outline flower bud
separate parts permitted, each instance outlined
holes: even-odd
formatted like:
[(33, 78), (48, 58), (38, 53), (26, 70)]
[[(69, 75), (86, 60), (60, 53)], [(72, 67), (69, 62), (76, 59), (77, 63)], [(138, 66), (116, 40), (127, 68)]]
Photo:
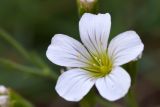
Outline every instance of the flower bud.
[(97, 5), (98, 1), (97, 3), (98, 0), (77, 0), (78, 8), (79, 14), (80, 16), (84, 14), (82, 13), (96, 13), (97, 11)]
[(8, 90), (5, 86), (1, 85), (0, 86), (0, 107), (8, 107), (9, 98), (8, 94)]
[(9, 97), (6, 95), (2, 95), (4, 96), (0, 96), (0, 107), (8, 107), (8, 105)]
[(2, 85), (0, 85), (0, 95), (4, 95), (8, 93), (8, 89)]

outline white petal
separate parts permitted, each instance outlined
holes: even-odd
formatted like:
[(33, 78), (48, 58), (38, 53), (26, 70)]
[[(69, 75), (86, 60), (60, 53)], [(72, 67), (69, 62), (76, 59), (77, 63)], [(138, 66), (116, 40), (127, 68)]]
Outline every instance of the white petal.
[(8, 104), (7, 106), (9, 98), (7, 95), (2, 95), (4, 96), (0, 96), (0, 107), (8, 107)]
[(116, 66), (124, 64), (129, 62), (133, 60), (139, 56), (142, 52), (144, 48), (144, 46), (140, 38), (136, 32), (132, 31), (128, 31), (123, 33), (122, 33), (117, 36), (111, 40), (111, 41), (108, 48), (108, 52), (109, 56), (113, 62), (113, 65)]
[(111, 19), (110, 14), (106, 13), (107, 14), (100, 14), (96, 15), (88, 13), (85, 13), (80, 20), (79, 24), (80, 36), (82, 41), (88, 49), (92, 54), (96, 55), (101, 52), (105, 52), (106, 51), (108, 39), (110, 31), (111, 23)]
[(91, 3), (96, 1), (94, 0), (79, 0), (82, 2), (87, 3)]
[(134, 59), (132, 60), (135, 61), (136, 61), (142, 58), (142, 53), (141, 53)]
[(91, 77), (92, 76), (88, 74), (90, 73), (82, 69), (73, 69), (68, 71), (67, 71), (62, 74), (61, 75), (58, 80), (56, 86), (56, 88), (55, 88), (58, 94), (65, 99), (69, 101), (78, 101), (82, 99), (89, 91), (93, 86), (95, 82), (95, 80)]
[(8, 89), (6, 87), (2, 85), (0, 85), (0, 95), (3, 94), (7, 94), (8, 93)]
[(46, 54), (49, 60), (56, 64), (61, 66), (76, 67), (82, 67), (86, 66), (86, 63), (87, 65), (89, 59), (92, 59), (89, 57), (91, 57), (88, 52), (82, 44), (76, 40), (68, 36), (60, 34), (55, 35), (52, 39), (52, 41), (47, 50)]
[(119, 99), (126, 95), (129, 89), (131, 82), (131, 80), (129, 75), (124, 69), (120, 67), (117, 67), (113, 69), (110, 74), (105, 77), (98, 79), (97, 78), (96, 85), (96, 86), (101, 96), (110, 101), (114, 101)]

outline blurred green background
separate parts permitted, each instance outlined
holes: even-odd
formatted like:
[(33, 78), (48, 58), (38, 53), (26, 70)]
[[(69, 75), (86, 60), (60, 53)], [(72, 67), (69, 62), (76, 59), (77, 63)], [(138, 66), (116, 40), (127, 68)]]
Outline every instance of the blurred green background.
[[(74, 38), (79, 39), (79, 35), (78, 24), (79, 20), (77, 11), (76, 0), (0, 0), (0, 28), (6, 31), (15, 39), (19, 42), (30, 52), (35, 52), (49, 65), (51, 69), (59, 75), (60, 73), (59, 68), (46, 59), (45, 53), (48, 46), (52, 37), (55, 34), (59, 33), (66, 34)], [(160, 0), (98, 0), (100, 1), (99, 5), (100, 13), (110, 12), (112, 19), (111, 38), (122, 32), (129, 30), (135, 30), (140, 36), (145, 45), (144, 53), (142, 58), (139, 63), (138, 67), (139, 66), (136, 84), (136, 94), (140, 107), (160, 107), (160, 65), (159, 67), (160, 61)], [(0, 63), (0, 84), (2, 84), (12, 88), (22, 95), (24, 97), (33, 103), (37, 107), (65, 107), (69, 107), (67, 106), (74, 107), (78, 106), (78, 104), (64, 101), (63, 99), (58, 96), (54, 89), (55, 81), (40, 76), (32, 75), (28, 73), (21, 72), (20, 70), (11, 68)], [(15, 62), (20, 64), (29, 66), (33, 68), (33, 65), (27, 62), (10, 44), (0, 37), (0, 58), (4, 58)], [(122, 107), (124, 103), (116, 102), (117, 107)], [(97, 107), (101, 107), (99, 104)]]

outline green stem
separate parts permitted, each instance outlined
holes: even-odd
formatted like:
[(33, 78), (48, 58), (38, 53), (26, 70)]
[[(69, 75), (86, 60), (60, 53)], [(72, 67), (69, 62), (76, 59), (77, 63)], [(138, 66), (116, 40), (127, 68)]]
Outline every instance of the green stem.
[(43, 61), (45, 60), (41, 60), (43, 59), (39, 56), (40, 55), (35, 52), (31, 52), (33, 53), (30, 53), (30, 57), (35, 64), (36, 62), (37, 66), (39, 66), (41, 68), (47, 68), (45, 67), (49, 68), (49, 66)]
[(132, 83), (131, 83), (133, 86), (136, 81), (137, 70), (137, 66), (138, 62), (137, 61), (133, 61), (129, 63), (124, 65), (123, 66), (130, 75), (131, 77), (132, 82), (131, 80)]
[(95, 95), (96, 97), (94, 90), (95, 89), (91, 89), (89, 93), (81, 100), (79, 104), (80, 106), (81, 107), (94, 107), (96, 103)]
[(128, 93), (128, 94), (125, 99), (127, 104), (127, 106), (132, 107), (138, 107), (138, 105), (135, 94), (134, 89), (134, 85), (136, 80), (137, 68), (137, 61), (133, 61), (123, 66), (130, 75), (131, 77), (131, 87)]
[(138, 104), (136, 99), (135, 90), (134, 92), (134, 87), (131, 87), (131, 88), (128, 93), (125, 99), (127, 104), (127, 107), (138, 107)]
[(30, 60), (30, 57), (27, 51), (23, 48), (21, 44), (20, 44), (7, 33), (3, 30), (1, 28), (0, 31), (0, 36), (13, 46), (25, 59)]
[[(51, 74), (52, 74), (52, 77), (57, 78), (57, 74), (54, 72), (52, 72), (52, 71), (48, 65), (46, 65), (46, 64), (41, 58), (38, 54), (34, 53), (30, 53), (19, 43), (10, 35), (4, 31), (5, 30), (0, 29), (0, 36), (5, 40), (12, 46), (18, 51), (16, 52), (19, 52), (24, 58), (25, 59), (38, 67), (38, 68), (43, 69), (44, 73), (43, 71), (44, 75)], [(25, 67), (19, 66), (18, 69), (20, 69), (21, 71), (33, 71), (31, 70), (26, 70)], [(7, 60), (7, 64), (8, 63), (10, 62), (11, 65), (11, 62), (11, 61), (8, 62)], [(12, 64), (13, 65), (15, 65), (13, 61)], [(25, 70), (22, 70), (23, 67)], [(32, 73), (34, 74), (36, 73), (34, 72)], [(29, 72), (31, 73), (33, 72)]]
[(25, 66), (20, 64), (18, 64), (12, 61), (4, 59), (1, 58), (0, 61), (1, 65), (6, 66), (8, 68), (10, 68), (22, 71), (26, 73), (27, 73), (40, 76), (49, 78), (54, 80), (58, 80), (57, 79), (58, 76), (54, 74), (53, 74), (47, 69), (41, 69), (30, 67)]
[[(28, 51), (19, 43), (12, 37), (10, 36), (12, 35), (10, 35), (2, 29), (0, 29), (0, 36), (5, 40), (13, 47), (18, 51), (16, 52), (19, 52), (22, 56), (23, 57), (28, 61), (35, 65), (36, 65), (43, 68), (44, 66), (47, 67), (49, 66), (42, 65), (42, 62), (40, 65), (39, 61), (35, 61), (34, 59)], [(39, 57), (35, 58), (38, 59), (39, 58), (40, 61), (40, 57)]]
[(97, 102), (103, 106), (106, 107), (116, 107), (116, 105), (111, 102), (109, 102), (106, 100), (98, 96), (95, 97)]

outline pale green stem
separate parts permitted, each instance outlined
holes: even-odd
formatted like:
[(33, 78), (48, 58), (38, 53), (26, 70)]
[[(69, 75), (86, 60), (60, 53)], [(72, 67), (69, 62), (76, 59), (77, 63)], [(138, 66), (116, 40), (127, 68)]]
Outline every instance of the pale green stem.
[(95, 95), (96, 95), (94, 91), (96, 90), (92, 89), (91, 89), (89, 93), (81, 100), (79, 104), (80, 106), (81, 107), (94, 107), (96, 103)]
[(124, 65), (123, 66), (130, 75), (131, 77), (132, 82), (131, 80), (133, 86), (136, 80), (137, 70), (137, 66), (138, 62), (137, 61), (133, 61), (129, 63)]
[(7, 33), (5, 31), (1, 29), (0, 30), (0, 36), (10, 44), (22, 55), (25, 59), (30, 60), (30, 57), (27, 51), (23, 48), (21, 44), (20, 44)]
[(118, 107), (114, 104), (112, 103), (114, 102), (108, 102), (108, 101), (104, 99), (99, 96), (95, 96), (97, 102), (101, 105), (105, 107)]
[[(38, 54), (34, 53), (30, 53), (19, 43), (13, 38), (10, 36), (12, 35), (10, 35), (4, 31), (5, 30), (0, 29), (0, 36), (5, 40), (13, 47), (18, 51), (16, 52), (19, 52), (24, 58), (25, 59), (33, 64), (37, 66), (44, 71), (43, 73), (45, 74), (39, 73), (41, 74), (37, 73), (40, 75), (44, 75), (45, 76), (47, 74), (53, 74), (51, 75), (55, 78), (53, 79), (57, 79), (57, 74), (50, 69), (48, 65), (46, 65), (46, 63), (42, 60)], [(22, 64), (21, 68), (19, 65), (18, 68), (19, 69), (22, 71), (32, 71), (32, 69), (28, 70), (30, 69), (26, 70), (25, 68), (26, 68), (26, 66), (24, 67)], [(14, 62), (8, 61), (7, 61), (8, 63), (6, 64), (17, 65), (19, 64), (14, 64)], [(38, 74), (35, 72), (30, 72), (30, 73), (34, 74)], [(22, 69), (23, 67), (25, 70)], [(29, 68), (28, 66), (27, 68)], [(4, 63), (4, 60), (3, 61)], [(17, 66), (16, 67), (17, 69)]]
[(135, 92), (134, 87), (131, 87), (131, 88), (128, 93), (125, 100), (126, 100), (127, 106), (128, 107), (139, 107), (137, 102)]
[(134, 89), (134, 85), (136, 80), (137, 68), (137, 61), (133, 61), (129, 63), (125, 65), (124, 66), (125, 70), (126, 68), (126, 72), (127, 70), (131, 77), (132, 82), (131, 80), (131, 87), (126, 97), (125, 98), (126, 104), (127, 102), (127, 107), (129, 106), (130, 107), (138, 107), (138, 103), (137, 102), (135, 93)]
[(30, 52), (30, 57), (35, 64), (36, 62), (37, 66), (39, 66), (41, 68), (46, 68), (52, 70), (50, 68), (39, 55), (40, 54), (35, 53), (37, 52), (32, 52), (31, 54)]
[(29, 52), (19, 43), (12, 37), (10, 36), (12, 35), (10, 35), (2, 29), (0, 29), (0, 36), (5, 40), (13, 47), (18, 51), (16, 52), (19, 52), (22, 56), (24, 58), (28, 61), (32, 63), (33, 64), (38, 65), (36, 66), (41, 66), (41, 65), (32, 59)]
[(12, 61), (4, 59), (1, 58), (0, 60), (0, 64), (7, 67), (8, 68), (10, 68), (22, 71), (23, 72), (31, 74), (40, 76), (49, 78), (54, 80), (58, 80), (57, 79), (58, 76), (52, 73), (47, 69), (41, 69), (30, 67), (25, 66), (20, 64), (18, 64)]

